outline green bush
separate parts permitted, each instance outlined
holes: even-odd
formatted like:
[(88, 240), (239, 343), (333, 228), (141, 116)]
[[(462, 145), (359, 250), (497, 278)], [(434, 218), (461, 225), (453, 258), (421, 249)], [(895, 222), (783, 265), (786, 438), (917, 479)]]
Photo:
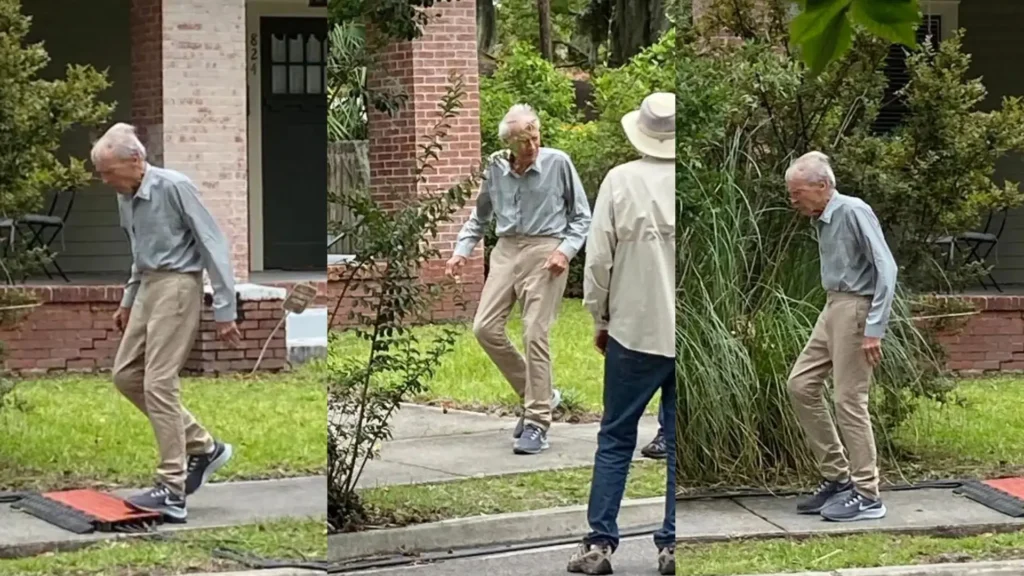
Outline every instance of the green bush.
[(482, 77), (480, 83), (481, 109), (480, 116), (483, 154), (489, 154), (505, 148), (498, 138), (498, 125), (511, 106), (522, 103), (530, 105), (540, 116), (542, 145), (552, 146), (555, 134), (561, 125), (576, 122), (580, 116), (575, 104), (575, 90), (571, 79), (541, 57), (536, 49), (525, 43), (517, 43), (509, 51), (491, 77)]
[[(769, 482), (793, 471), (815, 475), (785, 392), (788, 375), (824, 301), (812, 228), (787, 205), (783, 173), (792, 158), (816, 148), (832, 156), (840, 190), (864, 199), (875, 208), (900, 267), (900, 288), (872, 393), (873, 418), (880, 454), (888, 465), (897, 465), (907, 457), (893, 438), (924, 397), (944, 401), (952, 383), (944, 376), (942, 352), (929, 332), (917, 328), (909, 318), (929, 302), (916, 294), (937, 285), (935, 273), (939, 268), (928, 238), (969, 231), (988, 210), (1021, 204), (1016, 184), (996, 184), (992, 179), (996, 160), (1022, 148), (1020, 101), (1009, 99), (990, 113), (976, 110), (985, 90), (978, 81), (966, 79), (968, 57), (960, 52), (959, 38), (948, 39), (936, 53), (927, 48), (909, 60), (910, 83), (904, 91), (910, 114), (900, 129), (882, 135), (873, 129), (885, 83), (883, 70), (888, 44), (859, 34), (849, 54), (814, 77), (784, 49), (787, 39), (760, 29), (718, 21), (737, 34), (738, 42), (712, 46), (683, 43), (678, 55), (677, 104), (678, 166), (677, 195), (682, 215), (676, 227), (682, 243), (677, 266), (681, 276), (677, 331), (680, 446), (700, 448), (681, 450), (678, 469), (681, 480), (728, 483)], [(957, 272), (966, 278), (978, 271), (961, 267)]]

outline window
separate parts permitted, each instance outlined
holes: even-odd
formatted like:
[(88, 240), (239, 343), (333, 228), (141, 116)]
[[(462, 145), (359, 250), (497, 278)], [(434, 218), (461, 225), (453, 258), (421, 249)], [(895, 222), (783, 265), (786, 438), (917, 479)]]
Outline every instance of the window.
[[(888, 84), (884, 91), (883, 104), (874, 123), (873, 128), (876, 133), (882, 134), (890, 132), (899, 126), (909, 111), (903, 99), (896, 94), (909, 83), (909, 74), (907, 66), (907, 48), (901, 45), (892, 45), (885, 60), (885, 75), (888, 80)], [(936, 48), (942, 39), (943, 26), (942, 15), (925, 15), (917, 33), (917, 42), (922, 45), (930, 36), (930, 44)]]
[(271, 36), (271, 76), (270, 83), (272, 95), (323, 95), (326, 82), (326, 42), (312, 34), (296, 34), (281, 36), (275, 34)]

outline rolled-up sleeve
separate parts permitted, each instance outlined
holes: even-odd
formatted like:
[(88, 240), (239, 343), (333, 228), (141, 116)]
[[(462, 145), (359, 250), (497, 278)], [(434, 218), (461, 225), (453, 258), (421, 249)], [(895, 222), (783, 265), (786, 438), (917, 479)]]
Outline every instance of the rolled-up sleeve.
[(176, 184), (177, 198), (182, 217), (195, 237), (213, 288), (213, 308), (215, 322), (231, 322), (236, 320), (237, 316), (234, 277), (229, 245), (223, 233), (212, 215), (199, 199), (198, 192), (194, 185), (187, 181)]
[(592, 218), (589, 202), (581, 180), (575, 167), (571, 160), (567, 158), (565, 164), (566, 173), (564, 180), (566, 205), (568, 206), (567, 225), (564, 238), (558, 249), (571, 260), (583, 246), (586, 241)]
[(895, 294), (898, 267), (887, 243), (877, 218), (869, 208), (853, 209), (853, 220), (860, 242), (872, 261), (875, 269), (875, 288), (865, 327), (865, 337), (883, 338), (887, 329)]
[(585, 257), (584, 280), (584, 304), (594, 319), (595, 329), (599, 331), (606, 330), (609, 322), (609, 304), (611, 277), (617, 240), (614, 217), (612, 190), (606, 178), (600, 189), (596, 200), (589, 232)]

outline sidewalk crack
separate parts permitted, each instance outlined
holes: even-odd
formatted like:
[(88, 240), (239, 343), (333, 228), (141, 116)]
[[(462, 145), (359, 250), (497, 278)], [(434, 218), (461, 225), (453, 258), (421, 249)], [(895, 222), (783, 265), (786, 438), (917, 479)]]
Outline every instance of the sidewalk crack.
[(787, 529), (780, 525), (770, 520), (765, 516), (745, 505), (735, 498), (730, 498), (730, 500), (748, 512), (759, 518), (770, 525), (785, 533), (790, 533)]

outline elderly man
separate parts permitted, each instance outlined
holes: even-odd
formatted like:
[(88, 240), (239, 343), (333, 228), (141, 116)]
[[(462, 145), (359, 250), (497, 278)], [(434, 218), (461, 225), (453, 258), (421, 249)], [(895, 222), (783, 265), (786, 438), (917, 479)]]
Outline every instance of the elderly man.
[(113, 379), (119, 391), (149, 418), (159, 448), (160, 460), (155, 487), (127, 499), (136, 508), (163, 514), (170, 521), (184, 522), (187, 518), (186, 496), (196, 491), (232, 457), (232, 446), (215, 440), (181, 404), (179, 376), (193, 346), (199, 328), (203, 299), (203, 269), (208, 271), (214, 291), (213, 310), (219, 338), (237, 346), (241, 337), (235, 323), (236, 305), (229, 246), (213, 217), (201, 202), (195, 185), (183, 174), (146, 163), (146, 151), (130, 125), (117, 123), (95, 143), (90, 157), (102, 181), (116, 190), (121, 224), (129, 237), (134, 257), (121, 305), (113, 317), (114, 324), (123, 334), (113, 366)]
[(568, 572), (591, 574), (612, 574), (611, 557), (619, 543), (617, 518), (637, 440), (638, 423), (656, 392), (661, 391), (664, 434), (667, 455), (665, 516), (662, 528), (654, 534), (660, 574), (675, 574), (675, 417), (676, 409), (675, 342), (676, 257), (675, 234), (675, 99), (672, 93), (653, 93), (642, 102), (640, 109), (623, 116), (622, 124), (628, 139), (642, 158), (613, 168), (603, 180), (594, 209), (594, 218), (587, 245), (583, 300), (595, 321), (595, 346), (605, 356), (604, 409), (598, 440), (588, 508), (589, 533), (568, 563)]
[[(474, 210), (458, 235), (455, 250), (445, 269), (448, 276), (457, 276), (477, 243), (483, 238), (488, 222), (494, 217), (499, 238), (490, 255), (490, 267), (474, 322), (474, 333), (483, 348), (524, 403), (524, 411), (513, 433), (515, 454), (537, 454), (549, 447), (547, 435), (560, 395), (553, 389), (548, 336), (551, 324), (555, 321), (567, 281), (568, 264), (584, 244), (590, 221), (590, 207), (580, 179), (570, 158), (564, 152), (540, 146), (540, 119), (528, 105), (517, 105), (512, 107), (499, 125), (499, 137), (509, 145), (509, 154), (498, 153), (493, 156)], [(522, 302), (525, 359), (510, 342), (504, 329), (516, 301)]]
[[(827, 302), (817, 321), (810, 338), (793, 367), (788, 384), (792, 404), (820, 468), (823, 479), (811, 495), (798, 502), (797, 511), (803, 514), (820, 514), (830, 521), (849, 521), (883, 518), (887, 512), (879, 496), (876, 450), (869, 411), (869, 395), (873, 369), (881, 360), (881, 340), (885, 334), (896, 287), (897, 268), (878, 221), (870, 206), (861, 200), (838, 192), (828, 157), (819, 152), (811, 152), (793, 161), (785, 176), (792, 206), (800, 213), (814, 218), (818, 234), (822, 283), (828, 293)], [(833, 374), (836, 419), (848, 452), (848, 459), (824, 398), (824, 380), (831, 370)]]

